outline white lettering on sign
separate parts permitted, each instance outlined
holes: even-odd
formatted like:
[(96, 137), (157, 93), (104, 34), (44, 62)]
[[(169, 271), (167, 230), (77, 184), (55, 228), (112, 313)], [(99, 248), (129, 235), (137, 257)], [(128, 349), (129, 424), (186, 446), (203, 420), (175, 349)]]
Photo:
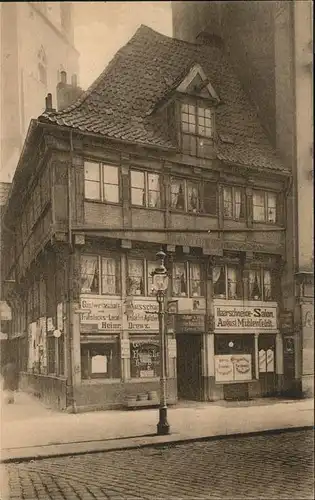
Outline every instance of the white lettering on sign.
[(277, 331), (277, 305), (271, 306), (268, 304), (260, 304), (259, 306), (233, 305), (215, 305), (214, 310), (215, 330), (223, 330), (240, 331), (257, 329), (260, 330), (273, 330)]
[(159, 327), (158, 318), (158, 305), (155, 300), (151, 301), (142, 301), (134, 300), (130, 303), (127, 314), (128, 329), (136, 331), (158, 331)]
[[(99, 330), (106, 331), (116, 331), (122, 329), (122, 305), (120, 300), (104, 298), (102, 297), (93, 297), (89, 298), (81, 298), (80, 303), (80, 323), (83, 325), (95, 325)], [(86, 312), (82, 311), (86, 310)]]

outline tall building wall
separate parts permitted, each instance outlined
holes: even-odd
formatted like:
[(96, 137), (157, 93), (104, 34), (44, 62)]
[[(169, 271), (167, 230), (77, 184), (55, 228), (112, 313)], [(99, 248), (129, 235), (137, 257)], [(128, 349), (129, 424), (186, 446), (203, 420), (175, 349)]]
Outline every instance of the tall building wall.
[(73, 45), (73, 30), (71, 12), (71, 3), (51, 2), (3, 2), (1, 10), (1, 66), (2, 70), (1, 79), (1, 176), (2, 180), (8, 182), (12, 179), (27, 130), (31, 119), (41, 114), (44, 110), (45, 98), (48, 92), (52, 93), (54, 106), (56, 103), (56, 86), (59, 81), (60, 71), (64, 70), (70, 75), (79, 73), (79, 55)]

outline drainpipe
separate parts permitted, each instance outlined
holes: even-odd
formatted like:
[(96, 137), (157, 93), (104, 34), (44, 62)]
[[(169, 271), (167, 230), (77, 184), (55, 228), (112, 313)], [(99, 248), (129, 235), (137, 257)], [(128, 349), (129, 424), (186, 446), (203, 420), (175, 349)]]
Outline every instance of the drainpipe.
[(69, 253), (68, 260), (68, 273), (67, 271), (68, 283), (67, 318), (67, 340), (68, 366), (67, 381), (68, 387), (69, 405), (72, 413), (77, 413), (77, 409), (74, 394), (74, 384), (73, 361), (73, 352), (74, 348), (73, 341), (73, 329), (72, 306), (72, 290), (73, 258), (74, 252), (72, 238), (72, 210), (71, 189), (72, 187), (71, 178), (73, 163), (73, 133), (70, 129), (70, 161), (68, 162), (67, 177), (68, 183), (67, 187), (68, 209), (68, 249)]

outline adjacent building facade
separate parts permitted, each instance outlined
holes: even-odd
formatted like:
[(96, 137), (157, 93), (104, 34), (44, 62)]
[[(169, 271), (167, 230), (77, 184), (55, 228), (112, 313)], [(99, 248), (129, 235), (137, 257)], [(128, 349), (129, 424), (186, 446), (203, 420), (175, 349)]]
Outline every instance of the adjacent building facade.
[(156, 297), (152, 294), (152, 272), (156, 266), (155, 253), (163, 247), (170, 280), (168, 292), (167, 335), (168, 402), (173, 404), (180, 398), (196, 400), (245, 399), (297, 391), (295, 336), (285, 338), (287, 317), (283, 290), (287, 249), (287, 202), (292, 179), (290, 172), (278, 158), (218, 38), (201, 45), (170, 39), (142, 25), (132, 39), (118, 53), (94, 84), (73, 103), (59, 112), (52, 109), (51, 95), (46, 97), (46, 112), (31, 123), (18, 166), (4, 220), (7, 228), (19, 228), (15, 235), (7, 231), (3, 276), (11, 284), (6, 295), (12, 309), (13, 329), (23, 382), (59, 408), (72, 407), (110, 408), (125, 405), (130, 398), (146, 399), (159, 390), (160, 354)]
[(0, 47), (1, 59), (1, 121), (0, 125), (1, 147), (1, 181), (6, 182), (11, 182), (23, 145), (30, 119), (39, 116), (44, 110), (44, 100), (48, 90), (53, 89), (54, 97), (56, 86), (60, 79), (60, 71), (67, 71), (69, 75), (78, 74), (78, 54), (73, 44), (72, 2), (1, 2), (0, 9), (1, 37)]
[(282, 1), (278, 2), (250, 1), (172, 2), (174, 36), (192, 42), (201, 41), (206, 37), (221, 36), (235, 71), (257, 111), (259, 118), (271, 141), (284, 163), (292, 171), (292, 186), (287, 201), (287, 232), (285, 278), (282, 289), (287, 317), (292, 316), (291, 326), (287, 325), (287, 332), (294, 341), (297, 354), (295, 370), (298, 383), (302, 385), (302, 393), (314, 394), (314, 335), (313, 310), (314, 306), (313, 253), (313, 25), (313, 2), (307, 1)]

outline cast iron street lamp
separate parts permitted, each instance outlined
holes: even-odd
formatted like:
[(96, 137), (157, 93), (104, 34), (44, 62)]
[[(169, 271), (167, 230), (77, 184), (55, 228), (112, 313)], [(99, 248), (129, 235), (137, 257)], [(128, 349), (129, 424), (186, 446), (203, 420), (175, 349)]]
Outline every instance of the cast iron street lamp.
[(165, 297), (168, 286), (168, 277), (166, 269), (164, 265), (165, 253), (161, 250), (156, 255), (160, 261), (160, 265), (153, 271), (153, 287), (159, 307), (158, 313), (159, 319), (160, 350), (160, 356), (161, 362), (160, 367), (161, 371), (160, 376), (160, 397), (159, 420), (157, 427), (157, 435), (165, 435), (170, 433), (170, 427), (167, 420), (166, 384), (166, 348), (165, 325)]

